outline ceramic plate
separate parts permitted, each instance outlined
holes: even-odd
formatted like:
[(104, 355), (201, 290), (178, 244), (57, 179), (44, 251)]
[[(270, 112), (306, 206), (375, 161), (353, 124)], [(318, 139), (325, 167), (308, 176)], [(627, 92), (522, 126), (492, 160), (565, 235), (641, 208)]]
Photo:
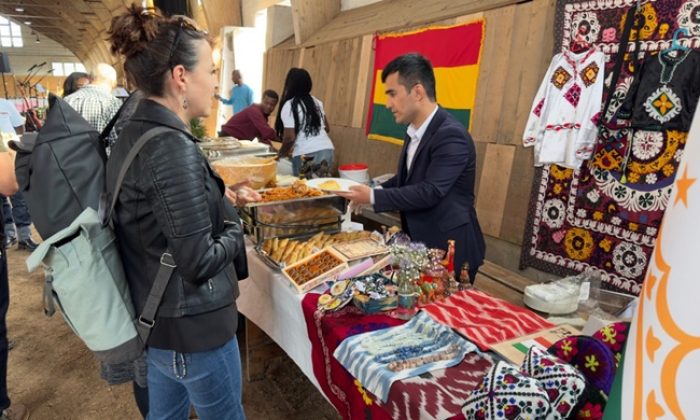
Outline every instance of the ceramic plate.
[(315, 178), (317, 179), (307, 180), (307, 186), (315, 188), (320, 189), (326, 192), (332, 193), (337, 192), (351, 192), (349, 187), (363, 185), (357, 182), (348, 179), (336, 178)]

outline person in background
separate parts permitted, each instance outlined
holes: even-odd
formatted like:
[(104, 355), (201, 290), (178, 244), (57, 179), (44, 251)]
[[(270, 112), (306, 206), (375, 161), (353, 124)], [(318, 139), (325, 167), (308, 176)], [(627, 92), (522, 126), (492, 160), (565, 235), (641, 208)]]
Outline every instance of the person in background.
[[(117, 83), (117, 74), (115, 69), (107, 63), (99, 63), (90, 77), (91, 83), (64, 98), (66, 102), (86, 119), (98, 132), (102, 132), (112, 118), (118, 111), (123, 102), (111, 94)], [(113, 130), (107, 138), (108, 142), (107, 146), (109, 151), (116, 138)]]
[[(23, 250), (34, 251), (38, 245), (31, 239), (31, 219), (22, 193), (18, 191), (17, 193), (8, 198), (0, 193), (0, 199), (2, 203), (4, 222), (4, 243), (5, 247), (11, 246), (17, 244), (18, 249)], [(0, 133), (5, 133), (13, 135), (20, 135), (24, 133), (24, 128), (25, 120), (18, 111), (13, 103), (5, 99), (0, 99)]]
[(223, 104), (232, 105), (234, 115), (253, 104), (253, 91), (249, 86), (243, 83), (243, 79), (240, 71), (235, 69), (232, 73), (232, 80), (234, 85), (231, 91), (230, 99), (223, 98), (217, 94), (216, 98), (220, 100)]
[(232, 136), (240, 140), (252, 140), (257, 138), (263, 143), (270, 145), (272, 141), (279, 141), (277, 134), (273, 128), (268, 124), (268, 118), (277, 106), (279, 99), (278, 94), (273, 90), (265, 90), (260, 104), (254, 104), (235, 114), (222, 126), (222, 133), (227, 136)]
[(2, 209), (4, 221), (5, 246), (10, 247), (16, 245), (18, 250), (24, 250), (32, 252), (37, 248), (38, 244), (34, 242), (31, 236), (31, 226), (32, 222), (22, 193), (19, 191), (10, 197), (6, 197), (0, 193), (0, 200), (2, 200)]
[[(238, 282), (239, 272), (247, 271), (245, 247), (240, 219), (229, 201), (229, 192), (205, 159), (189, 129), (191, 119), (209, 116), (217, 85), (217, 74), (212, 55), (211, 38), (185, 16), (164, 17), (133, 3), (126, 12), (113, 18), (108, 32), (112, 53), (123, 56), (125, 73), (144, 96), (130, 120), (123, 128), (107, 163), (107, 186), (113, 186), (122, 165), (138, 138), (152, 128), (166, 127), (167, 131), (154, 137), (141, 149), (126, 174), (114, 213), (114, 229), (136, 313), (142, 313), (162, 259), (170, 257), (176, 267), (167, 287), (147, 343), (148, 420), (187, 420), (191, 403), (200, 419), (244, 419), (240, 354), (236, 338)], [(236, 199), (244, 203), (244, 195), (235, 190)]]
[(302, 164), (302, 156), (313, 159), (313, 161), (319, 164), (326, 160), (329, 167), (333, 168), (334, 154), (334, 146), (328, 134), (330, 130), (322, 102), (310, 94), (312, 87), (312, 80), (309, 73), (305, 69), (299, 68), (291, 68), (287, 74), (282, 97), (282, 107), (276, 119), (275, 128), (283, 143), (278, 154), (280, 158), (292, 156), (292, 166), (294, 175), (298, 177)]
[[(13, 404), (9, 398), (7, 386), (8, 348), (6, 317), (9, 306), (9, 284), (7, 258), (4, 237), (0, 244), (0, 420), (27, 420), (30, 415), (29, 411), (23, 404)], [(17, 192), (19, 187), (15, 176), (14, 161), (14, 153), (10, 151), (5, 141), (0, 141), (0, 194), (11, 196)], [(0, 235), (4, 235), (4, 229), (0, 229)], [(4, 218), (0, 217), (0, 224)]]
[(68, 96), (90, 83), (89, 75), (87, 73), (79, 72), (74, 72), (67, 76), (63, 84), (63, 97)]
[(459, 270), (466, 261), (469, 265), (468, 271), (472, 284), (484, 259), (485, 244), (474, 207), (474, 190), (476, 167), (476, 154), (474, 142), (464, 126), (436, 102), (435, 78), (432, 65), (426, 58), (418, 54), (407, 54), (396, 58), (383, 68), (382, 77), (387, 97), (387, 107), (393, 114), (397, 123), (409, 125), (400, 158), (396, 175), (375, 189), (365, 186), (353, 186), (350, 193), (338, 193), (358, 205), (372, 204), (376, 212), (401, 211), (402, 229), (416, 241), (425, 243), (429, 248), (446, 248), (448, 240), (456, 240), (455, 269)]

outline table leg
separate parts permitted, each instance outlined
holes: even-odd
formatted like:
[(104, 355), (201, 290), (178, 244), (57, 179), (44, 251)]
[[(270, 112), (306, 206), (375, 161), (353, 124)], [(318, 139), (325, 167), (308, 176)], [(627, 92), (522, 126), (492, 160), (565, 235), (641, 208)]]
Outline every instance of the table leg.
[(284, 355), (282, 349), (256, 325), (246, 318), (245, 325), (245, 360), (247, 375), (247, 380), (251, 382), (264, 379), (266, 368), (269, 361), (274, 358)]

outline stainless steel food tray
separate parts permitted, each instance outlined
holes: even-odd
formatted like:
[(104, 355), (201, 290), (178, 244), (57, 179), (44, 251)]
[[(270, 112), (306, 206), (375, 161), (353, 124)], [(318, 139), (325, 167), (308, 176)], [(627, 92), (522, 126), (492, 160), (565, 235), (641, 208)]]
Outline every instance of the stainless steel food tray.
[(241, 208), (240, 213), (247, 233), (256, 244), (262, 243), (266, 240), (277, 237), (298, 238), (315, 234), (321, 231), (331, 232), (340, 230), (342, 219), (347, 207), (346, 199), (333, 195), (263, 203), (254, 203)]
[[(256, 243), (254, 248), (256, 252), (263, 262), (269, 267), (276, 270), (281, 271), (286, 265), (283, 263), (279, 263), (275, 260), (267, 253), (262, 249), (264, 241)], [(279, 236), (278, 239), (283, 239), (287, 238), (302, 242), (305, 242), (315, 235), (318, 231), (313, 233), (308, 233), (299, 235), (285, 236)], [(336, 229), (324, 230), (328, 234), (335, 234), (340, 232), (340, 226)], [(268, 238), (273, 240), (274, 238)]]

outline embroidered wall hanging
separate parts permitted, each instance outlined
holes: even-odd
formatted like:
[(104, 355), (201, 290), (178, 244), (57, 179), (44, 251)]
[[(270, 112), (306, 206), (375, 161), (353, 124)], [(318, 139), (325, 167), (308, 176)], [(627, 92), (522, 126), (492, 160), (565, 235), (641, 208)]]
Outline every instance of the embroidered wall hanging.
[[(639, 294), (664, 212), (668, 205), (671, 190), (687, 138), (687, 132), (672, 126), (664, 130), (663, 123), (674, 124), (680, 117), (678, 89), (665, 89), (660, 82), (657, 94), (642, 111), (659, 124), (651, 129), (627, 128), (601, 130), (592, 158), (577, 171), (553, 165), (536, 168), (521, 261), (521, 268), (529, 266), (562, 276), (577, 273), (591, 267), (603, 270), (604, 287), (624, 293)], [(606, 55), (605, 76), (610, 76), (625, 23), (626, 13), (637, 0), (560, 0), (557, 6), (555, 32), (556, 51), (560, 52), (569, 45), (575, 33), (580, 33)], [(700, 0), (653, 0), (644, 4), (638, 17), (641, 21), (632, 34), (646, 64), (659, 59), (655, 53), (669, 47), (676, 28), (686, 28), (691, 36), (682, 38), (683, 45), (696, 49), (700, 47)], [(613, 94), (608, 116), (617, 113), (627, 98), (627, 93), (632, 87), (641, 71), (633, 72), (632, 60), (627, 60)], [(666, 70), (665, 77), (679, 77)]]
[(419, 52), (428, 58), (432, 63), (435, 72), (437, 102), (456, 117), (465, 127), (470, 128), (476, 95), (481, 53), (485, 34), (485, 20), (478, 20), (469, 24), (447, 27), (431, 27), (412, 32), (396, 33), (376, 35), (374, 39), (375, 51), (374, 67), (372, 73), (373, 81), (366, 127), (366, 131), (369, 139), (386, 141), (401, 145), (405, 136), (406, 126), (397, 124), (391, 111), (386, 108), (386, 94), (381, 78), (382, 69), (392, 60), (400, 55), (412, 52)]

